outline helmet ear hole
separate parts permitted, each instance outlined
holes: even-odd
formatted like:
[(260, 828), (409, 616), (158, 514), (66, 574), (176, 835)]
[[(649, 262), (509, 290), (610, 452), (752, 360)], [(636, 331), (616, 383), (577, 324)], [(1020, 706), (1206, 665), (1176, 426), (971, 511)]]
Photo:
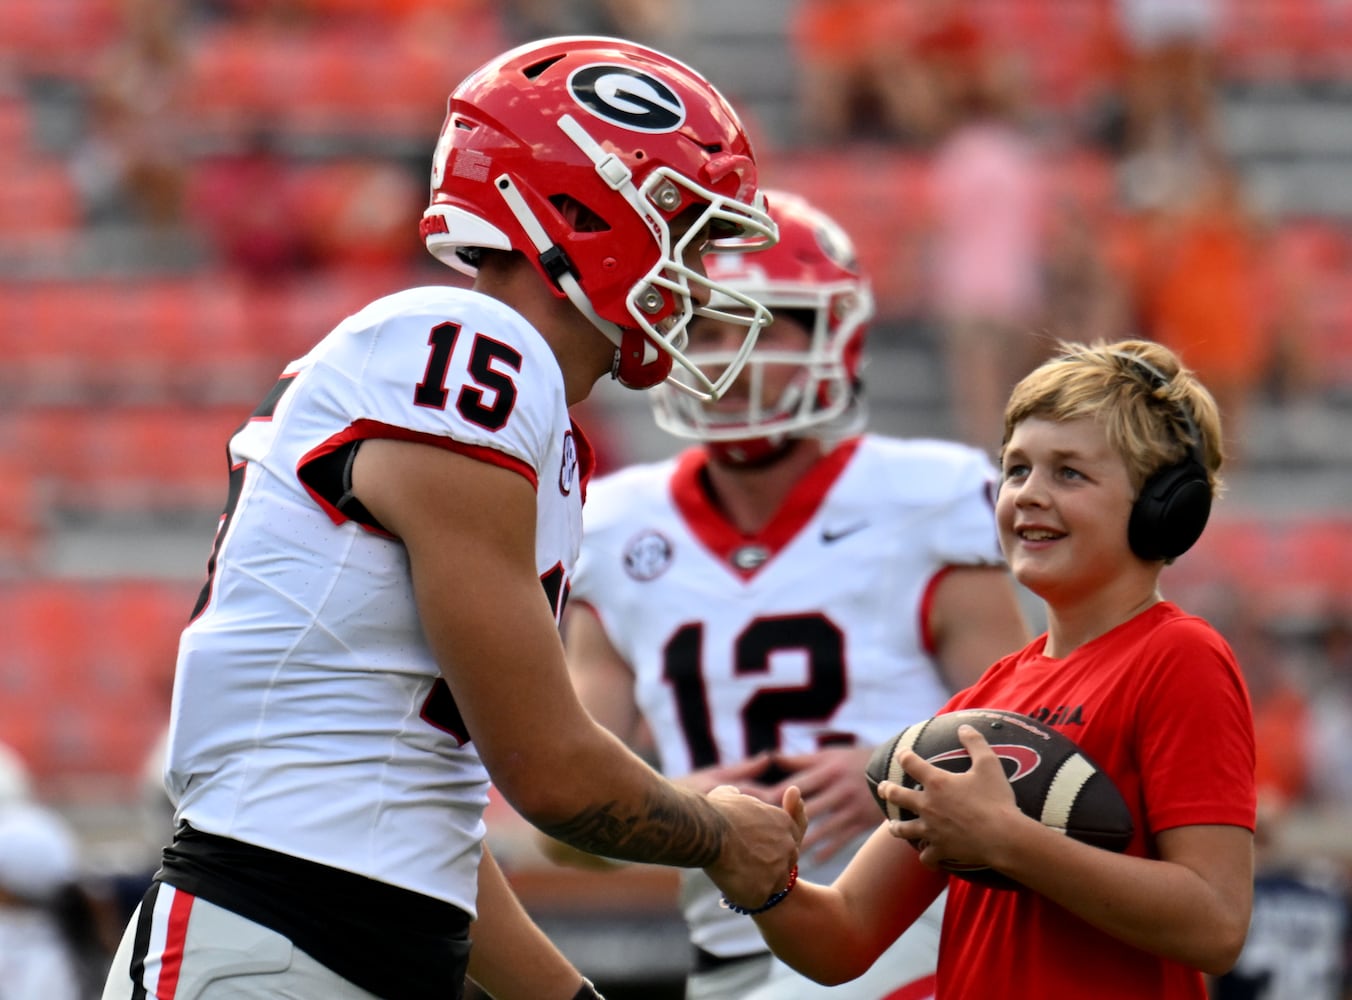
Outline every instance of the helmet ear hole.
[(570, 195), (559, 194), (551, 196), (548, 200), (555, 208), (574, 231), (591, 233), (611, 231), (611, 227), (604, 218)]

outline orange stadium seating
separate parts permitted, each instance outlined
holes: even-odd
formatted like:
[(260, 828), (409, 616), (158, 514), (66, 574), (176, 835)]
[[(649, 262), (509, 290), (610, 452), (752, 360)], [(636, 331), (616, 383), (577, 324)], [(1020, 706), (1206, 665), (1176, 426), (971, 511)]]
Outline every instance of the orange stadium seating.
[(383, 270), (331, 269), (267, 287), (255, 287), (224, 274), (210, 272), (186, 277), (145, 277), (136, 279), (0, 281), (0, 349), (6, 361), (0, 368), (0, 394), (13, 403), (83, 405), (179, 401), (192, 405), (237, 402), (254, 404), (287, 361), (299, 356), (342, 318), (376, 296), (396, 290), (407, 277)]
[(0, 417), (17, 452), (32, 462), (29, 473), (41, 487), (45, 503), (61, 512), (171, 514), (177, 510), (209, 510), (219, 508), (225, 498), (227, 467), (226, 444), (234, 429), (246, 418), (250, 409), (232, 405), (205, 409), (178, 406), (97, 408), (91, 407), (32, 407)]
[(455, 46), (434, 45), (413, 30), (401, 31), (391, 24), (353, 25), (338, 21), (299, 32), (246, 22), (228, 23), (200, 34), (189, 48), (185, 94), (191, 132), (214, 134), (240, 134), (262, 123), (301, 135), (360, 136), (408, 136), (430, 142), (440, 125), (448, 93), (462, 77), (498, 48), (500, 36), (490, 28), (461, 34)]
[(1352, 69), (1352, 12), (1346, 5), (1315, 0), (1234, 0), (1226, 6), (1227, 22), (1221, 50), (1225, 73), (1232, 78), (1298, 81), (1325, 78), (1346, 78)]
[(64, 162), (56, 157), (34, 157), (7, 162), (3, 160), (4, 182), (0, 186), (0, 232), (8, 240), (46, 233), (72, 230), (78, 222), (81, 202), (79, 194)]
[(93, 66), (93, 56), (118, 35), (125, 6), (120, 0), (5, 0), (0, 5), (0, 51), (21, 69), (76, 78), (86, 77)]
[(261, 384), (261, 344), (252, 341), (253, 335), (266, 344), (266, 329), (254, 331), (247, 319), (247, 296), (222, 281), (204, 277), (195, 279), (14, 282), (0, 285), (0, 340), (8, 360), (0, 379), (11, 398), (27, 398), (39, 401), (94, 404), (119, 395), (137, 400), (172, 395), (210, 399), (218, 395), (230, 396), (232, 383)]
[(1205, 607), (1212, 595), (1242, 590), (1269, 621), (1297, 621), (1338, 609), (1352, 613), (1352, 518), (1340, 514), (1277, 519), (1259, 516), (1214, 518), (1195, 548), (1166, 570), (1161, 582), (1167, 596), (1187, 606)]
[(42, 580), (0, 584), (0, 632), (6, 636), (6, 649), (0, 661), (0, 730), (41, 779), (104, 779), (104, 792), (111, 798), (125, 795), (166, 720), (178, 633), (186, 622), (196, 596), (196, 586), (179, 582), (129, 580), (76, 582)]
[[(0, 580), (17, 578), (35, 571), (40, 553), (42, 527), (38, 511), (38, 489), (35, 477), (26, 463), (4, 452), (0, 452)], [(0, 418), (0, 428), (5, 424)]]
[(870, 274), (881, 313), (900, 316), (917, 309), (920, 294), (917, 263), (919, 238), (928, 212), (927, 172), (923, 160), (903, 150), (871, 146), (824, 151), (799, 151), (789, 155), (770, 156), (764, 168), (765, 184), (787, 190), (808, 191), (823, 210), (837, 219), (848, 220), (862, 267)]

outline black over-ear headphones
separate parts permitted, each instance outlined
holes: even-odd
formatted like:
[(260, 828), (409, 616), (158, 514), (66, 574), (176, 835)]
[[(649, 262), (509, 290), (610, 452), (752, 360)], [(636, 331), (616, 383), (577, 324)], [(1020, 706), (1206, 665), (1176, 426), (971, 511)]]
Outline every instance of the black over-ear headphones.
[[(1193, 415), (1184, 403), (1179, 402), (1176, 408), (1187, 435), (1187, 451), (1182, 461), (1158, 470), (1143, 485), (1131, 511), (1128, 527), (1128, 543), (1138, 557), (1148, 561), (1173, 559), (1187, 551), (1199, 538), (1208, 520), (1212, 502), (1212, 490), (1203, 458), (1203, 441)], [(1155, 367), (1136, 355), (1113, 351), (1115, 356), (1130, 362), (1155, 391), (1169, 386), (1170, 379)]]

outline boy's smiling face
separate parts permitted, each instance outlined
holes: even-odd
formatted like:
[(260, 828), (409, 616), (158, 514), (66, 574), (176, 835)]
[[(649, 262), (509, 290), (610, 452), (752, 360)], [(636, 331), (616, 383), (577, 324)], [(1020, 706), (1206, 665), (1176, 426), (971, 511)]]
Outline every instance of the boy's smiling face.
[(1148, 568), (1132, 554), (1127, 541), (1127, 525), (1135, 495), (1124, 458), (1110, 446), (1101, 424), (1088, 418), (1061, 422), (1033, 417), (1016, 425), (1002, 454), (1002, 479), (996, 510), (1002, 548), (1015, 579), (1050, 603), (1085, 598), (1126, 574)]

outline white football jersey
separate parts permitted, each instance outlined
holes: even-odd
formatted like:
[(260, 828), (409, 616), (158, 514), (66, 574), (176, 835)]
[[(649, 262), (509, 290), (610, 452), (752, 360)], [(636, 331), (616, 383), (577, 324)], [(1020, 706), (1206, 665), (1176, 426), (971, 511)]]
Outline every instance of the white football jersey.
[[(991, 502), (995, 471), (982, 451), (949, 442), (893, 439), (869, 435), (841, 443), (797, 485), (771, 523), (756, 537), (743, 536), (716, 510), (700, 483), (706, 455), (696, 447), (668, 461), (625, 469), (591, 484), (585, 516), (586, 534), (571, 597), (595, 610), (612, 644), (633, 669), (637, 704), (656, 741), (662, 771), (674, 778), (703, 767), (731, 763), (771, 748), (797, 754), (832, 745), (872, 746), (943, 707), (950, 693), (930, 653), (925, 623), (928, 600), (946, 566), (1002, 565)], [(700, 872), (687, 874), (682, 904), (696, 945), (725, 957), (764, 949), (754, 924), (718, 906), (719, 892)], [(854, 851), (846, 849), (823, 868), (802, 860), (803, 877), (829, 883)]]
[(359, 874), (446, 901), (472, 914), (489, 780), (419, 625), (405, 547), (388, 534), (350, 519), (301, 478), (298, 469), (356, 438), (386, 437), (427, 442), (515, 470), (535, 484), (537, 495), (536, 556), (542, 582), (556, 610), (580, 544), (582, 493), (591, 453), (569, 417), (561, 371), (547, 343), (521, 316), (495, 300), (462, 288), (416, 288), (380, 299), (346, 320), (287, 370), (269, 397), (229, 441), (230, 489), (197, 615), (181, 637), (165, 774), (178, 817), (198, 829)]

